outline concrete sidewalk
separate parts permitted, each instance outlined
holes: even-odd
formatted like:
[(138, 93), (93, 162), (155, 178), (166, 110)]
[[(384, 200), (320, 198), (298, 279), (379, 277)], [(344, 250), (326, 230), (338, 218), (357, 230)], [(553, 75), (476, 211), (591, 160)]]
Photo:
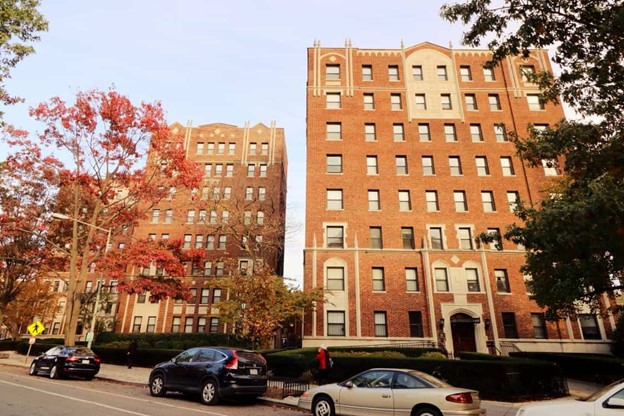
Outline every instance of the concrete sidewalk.
[[(149, 379), (151, 368), (135, 367), (129, 369), (125, 366), (108, 364), (101, 364), (101, 368), (96, 378), (119, 382), (136, 384), (147, 386)], [(498, 402), (483, 400), (481, 405), (487, 409), (488, 416), (496, 416), (511, 415), (516, 413), (511, 409), (517, 409), (526, 403), (516, 403)], [(602, 386), (596, 384), (573, 380), (568, 380), (569, 392), (572, 397), (583, 397), (594, 392)], [(0, 364), (23, 367), (27, 370), (34, 357), (28, 357), (12, 352), (7, 352), (0, 355)], [(290, 406), (297, 406), (298, 401), (298, 397), (287, 397), (283, 399), (263, 398), (263, 400)]]

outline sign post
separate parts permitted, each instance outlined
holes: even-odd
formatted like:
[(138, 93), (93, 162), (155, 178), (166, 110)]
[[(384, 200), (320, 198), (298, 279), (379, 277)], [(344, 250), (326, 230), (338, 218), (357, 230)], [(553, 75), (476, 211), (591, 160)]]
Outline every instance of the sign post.
[(33, 345), (34, 345), (36, 340), (36, 336), (40, 334), (45, 331), (45, 327), (44, 326), (40, 321), (36, 321), (27, 327), (28, 332), (32, 335), (29, 340), (29, 346), (25, 359), (24, 363), (27, 363), (30, 353), (32, 346)]

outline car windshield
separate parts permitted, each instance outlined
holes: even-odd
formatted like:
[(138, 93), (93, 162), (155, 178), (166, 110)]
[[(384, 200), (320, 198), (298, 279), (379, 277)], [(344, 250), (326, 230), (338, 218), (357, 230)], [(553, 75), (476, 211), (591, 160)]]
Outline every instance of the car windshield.
[(615, 382), (601, 388), (596, 391), (588, 396), (577, 399), (577, 400), (585, 402), (591, 402), (595, 401), (600, 397), (607, 391), (614, 387), (616, 385), (623, 382), (624, 380), (620, 380)]
[(72, 355), (81, 356), (89, 356), (94, 355), (93, 351), (87, 348), (76, 348), (74, 349), (68, 349), (68, 353)]

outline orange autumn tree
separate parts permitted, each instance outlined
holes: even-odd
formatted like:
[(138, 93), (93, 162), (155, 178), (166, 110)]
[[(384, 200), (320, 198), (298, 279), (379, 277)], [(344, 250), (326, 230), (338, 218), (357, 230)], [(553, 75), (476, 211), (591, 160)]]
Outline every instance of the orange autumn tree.
[(132, 225), (145, 217), (147, 212), (174, 188), (198, 187), (202, 173), (198, 165), (186, 159), (182, 136), (173, 134), (166, 124), (160, 103), (133, 104), (129, 98), (111, 89), (107, 91), (92, 90), (78, 93), (74, 103), (69, 104), (57, 97), (30, 110), (31, 115), (46, 127), (32, 140), (25, 132), (8, 128), (9, 144), (18, 149), (33, 148), (41, 156), (30, 161), (30, 169), (44, 169), (46, 161), (43, 155), (45, 149), (51, 149), (54, 156), (47, 157), (57, 168), (50, 182), (58, 191), (56, 201), (48, 210), (64, 220), (48, 221), (48, 240), (61, 249), (68, 272), (65, 317), (65, 344), (74, 346), (87, 274), (94, 271), (122, 277), (119, 288), (130, 287), (122, 280), (127, 262), (118, 261), (124, 256), (112, 242), (123, 239), (126, 252), (141, 252), (157, 260), (175, 264), (167, 267), (180, 273), (171, 279), (149, 280), (149, 276), (130, 286), (134, 291), (149, 290), (154, 301), (166, 297), (187, 298), (188, 290), (178, 277), (184, 277), (184, 269), (179, 266), (185, 259), (161, 253), (171, 251), (169, 246), (154, 246), (144, 240), (131, 240)]

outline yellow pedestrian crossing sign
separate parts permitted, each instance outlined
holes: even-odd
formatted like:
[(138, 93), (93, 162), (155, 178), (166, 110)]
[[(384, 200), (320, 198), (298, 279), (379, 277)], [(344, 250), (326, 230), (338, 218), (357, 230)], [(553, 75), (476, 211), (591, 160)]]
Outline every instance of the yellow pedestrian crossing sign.
[(36, 321), (27, 327), (28, 332), (33, 336), (36, 336), (42, 333), (45, 329), (44, 325), (39, 321)]

